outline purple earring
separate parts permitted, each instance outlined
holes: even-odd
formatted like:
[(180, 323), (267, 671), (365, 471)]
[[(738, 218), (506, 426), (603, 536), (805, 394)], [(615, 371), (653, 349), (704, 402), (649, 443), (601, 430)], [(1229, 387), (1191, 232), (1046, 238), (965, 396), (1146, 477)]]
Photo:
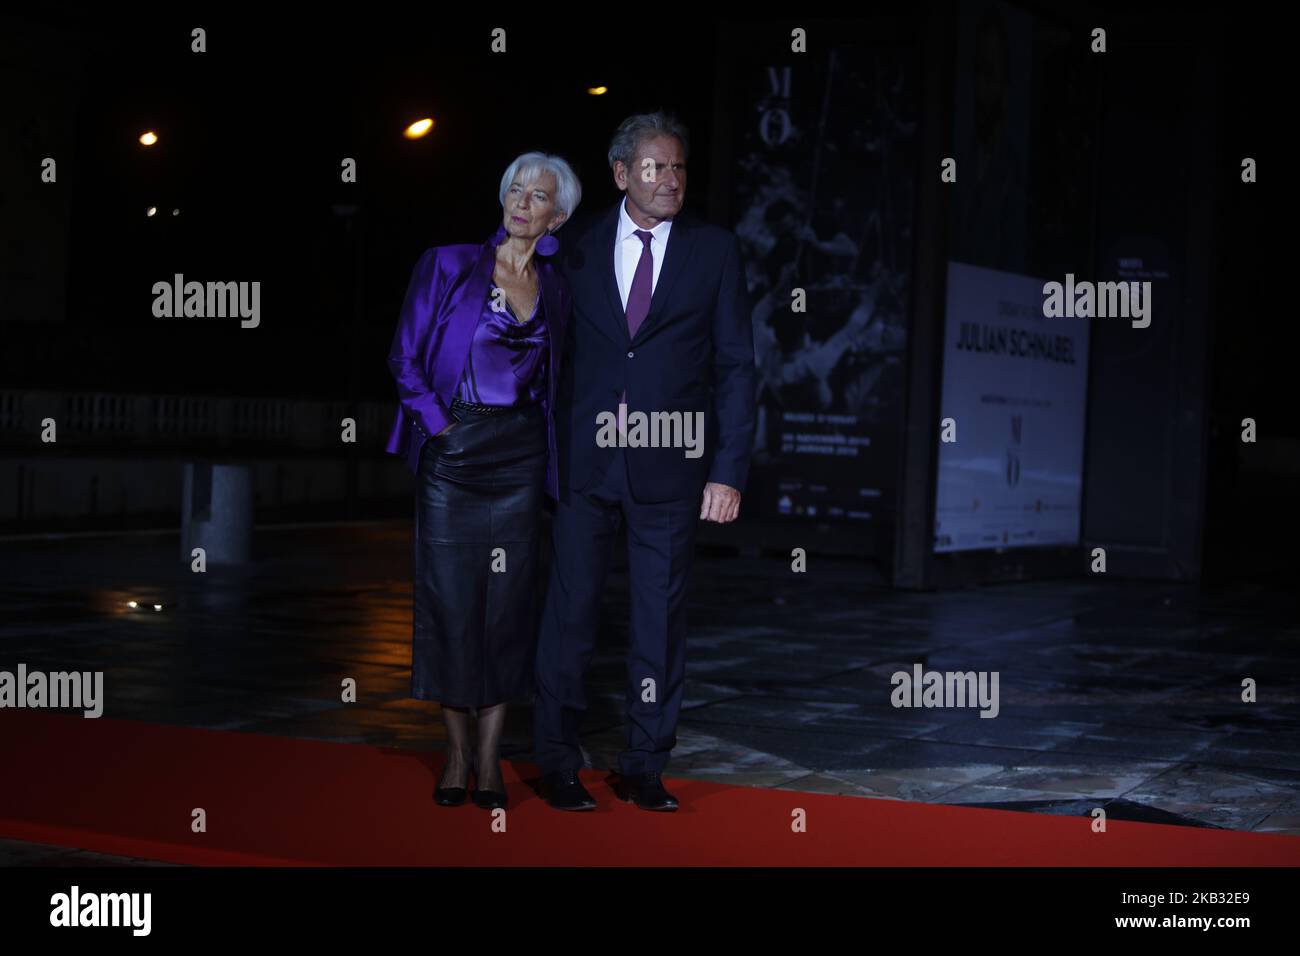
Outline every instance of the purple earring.
[(559, 241), (552, 235), (549, 233), (539, 239), (534, 250), (540, 255), (547, 256), (553, 255), (559, 248)]

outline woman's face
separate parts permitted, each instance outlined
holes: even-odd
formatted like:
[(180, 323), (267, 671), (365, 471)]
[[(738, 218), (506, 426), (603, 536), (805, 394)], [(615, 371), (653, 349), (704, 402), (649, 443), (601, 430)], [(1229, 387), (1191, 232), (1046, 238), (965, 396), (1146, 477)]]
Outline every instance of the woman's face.
[(503, 212), (503, 224), (509, 237), (531, 240), (538, 238), (557, 227), (565, 218), (556, 205), (556, 181), (553, 173), (544, 170), (525, 181), (518, 178), (507, 188)]

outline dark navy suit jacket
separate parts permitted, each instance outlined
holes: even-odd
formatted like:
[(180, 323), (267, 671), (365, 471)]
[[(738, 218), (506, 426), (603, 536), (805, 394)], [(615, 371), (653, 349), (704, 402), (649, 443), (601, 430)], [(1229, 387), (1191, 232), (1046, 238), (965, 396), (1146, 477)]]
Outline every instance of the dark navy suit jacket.
[(675, 216), (648, 315), (631, 339), (614, 272), (614, 244), (621, 201), (560, 252), (559, 267), (568, 280), (572, 307), (555, 407), (560, 494), (591, 487), (602, 478), (616, 450), (597, 443), (599, 413), (617, 412), (619, 396), (626, 387), (628, 412), (703, 412), (706, 425), (702, 456), (689, 459), (680, 447), (625, 447), (631, 492), (639, 502), (659, 502), (700, 497), (705, 481), (721, 482), (743, 492), (751, 454), (756, 413), (756, 378), (750, 304), (738, 240), (732, 233), (684, 214)]

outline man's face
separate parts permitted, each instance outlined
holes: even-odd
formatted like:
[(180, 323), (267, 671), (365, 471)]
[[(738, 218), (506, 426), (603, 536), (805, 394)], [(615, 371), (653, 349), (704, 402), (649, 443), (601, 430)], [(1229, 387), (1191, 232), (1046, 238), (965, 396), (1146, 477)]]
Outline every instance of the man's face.
[(664, 135), (643, 138), (638, 145), (630, 168), (619, 162), (615, 163), (614, 174), (617, 186), (626, 192), (629, 204), (643, 219), (659, 221), (673, 218), (683, 207), (687, 179), (685, 157), (682, 145), (676, 137)]

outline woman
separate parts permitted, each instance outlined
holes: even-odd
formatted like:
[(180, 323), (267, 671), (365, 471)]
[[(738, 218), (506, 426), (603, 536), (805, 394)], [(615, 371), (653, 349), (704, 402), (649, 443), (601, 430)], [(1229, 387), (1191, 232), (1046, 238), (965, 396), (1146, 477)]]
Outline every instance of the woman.
[[(440, 702), (448, 738), (447, 759), (434, 793), (440, 806), (464, 803), (469, 769), (475, 772), (474, 803), (489, 810), (506, 805), (498, 750), (508, 702), (531, 697), (535, 650), (537, 534), (543, 494), (558, 495), (553, 413), (556, 380), (571, 298), (560, 274), (545, 258), (559, 249), (552, 233), (573, 214), (581, 198), (580, 182), (561, 158), (532, 151), (515, 158), (500, 181), (503, 224), (485, 244), (430, 247), (416, 263), (388, 359), (401, 402), (386, 451), (403, 456), (416, 476), (415, 559), (412, 697)], [(477, 708), (477, 765), (471, 761), (468, 711)]]

